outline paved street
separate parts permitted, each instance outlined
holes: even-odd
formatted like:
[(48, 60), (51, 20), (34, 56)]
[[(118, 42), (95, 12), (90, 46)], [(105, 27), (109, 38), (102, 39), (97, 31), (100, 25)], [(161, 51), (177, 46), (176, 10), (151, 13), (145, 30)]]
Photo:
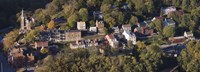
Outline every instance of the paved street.
[[(15, 72), (14, 68), (10, 68), (12, 67), (10, 66), (9, 65), (6, 58), (1, 54), (0, 55), (0, 72), (2, 71), (2, 67), (3, 68), (3, 72)], [(2, 66), (1, 68), (1, 64), (2, 62)]]

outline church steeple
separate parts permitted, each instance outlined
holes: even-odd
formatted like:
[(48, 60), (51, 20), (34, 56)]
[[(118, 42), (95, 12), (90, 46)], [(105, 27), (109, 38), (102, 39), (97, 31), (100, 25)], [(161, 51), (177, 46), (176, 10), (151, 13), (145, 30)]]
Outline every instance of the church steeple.
[(22, 8), (21, 14), (21, 18), (24, 18), (24, 12)]
[(24, 12), (22, 8), (21, 15), (21, 29), (24, 30), (25, 21), (24, 20)]

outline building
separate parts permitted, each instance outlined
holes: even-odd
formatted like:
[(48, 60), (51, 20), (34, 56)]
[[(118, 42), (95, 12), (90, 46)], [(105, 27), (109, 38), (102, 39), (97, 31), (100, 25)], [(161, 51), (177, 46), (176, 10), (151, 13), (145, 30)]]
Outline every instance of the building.
[(81, 37), (81, 31), (77, 30), (68, 30), (68, 32), (67, 30), (65, 34), (66, 40), (67, 42), (71, 41), (75, 41), (83, 39)]
[(66, 34), (65, 36), (66, 30), (59, 30), (55, 29), (57, 30), (52, 30), (48, 32), (49, 37), (48, 41), (53, 42), (66, 42)]
[(133, 43), (135, 46), (136, 42), (136, 37), (134, 33), (130, 33), (130, 31), (123, 30), (125, 31), (122, 33), (127, 41), (132, 41), (132, 45)]
[(112, 28), (114, 31), (114, 33), (120, 33), (120, 31), (118, 27), (112, 27)]
[(131, 31), (131, 27), (133, 27), (129, 24), (125, 24), (127, 25), (122, 25), (122, 29), (127, 31)]
[(104, 27), (104, 23), (105, 22), (101, 21), (96, 20), (96, 26), (98, 30), (98, 35), (105, 35)]
[(96, 33), (97, 31), (97, 27), (90, 27), (89, 32)]
[(86, 23), (83, 21), (79, 21), (81, 22), (77, 22), (77, 29), (80, 30), (86, 30)]
[(190, 31), (191, 32), (186, 32), (185, 30), (184, 35), (185, 37), (191, 40), (194, 40), (195, 38), (192, 32)]
[(36, 41), (35, 44), (35, 48), (49, 47), (48, 46), (48, 41)]
[(72, 41), (81, 40), (82, 39), (81, 36), (81, 31), (79, 30), (59, 30), (55, 29), (57, 30), (49, 30), (47, 34), (48, 35), (48, 39), (46, 39), (50, 42), (56, 43), (61, 42), (68, 42)]
[(117, 48), (119, 44), (118, 40), (114, 37), (114, 34), (109, 34), (105, 36), (105, 38), (108, 42), (111, 47), (116, 48)]
[(33, 52), (27, 50), (29, 49), (25, 47), (12, 47), (14, 48), (9, 48), (8, 53), (8, 61), (13, 67), (17, 68), (22, 67), (26, 65), (26, 66), (33, 65), (34, 64), (35, 56), (34, 57)]
[(20, 33), (25, 33), (30, 30), (31, 30), (31, 24), (35, 23), (35, 22), (34, 18), (28, 18), (28, 17), (24, 15), (24, 11), (22, 9), (21, 13), (21, 17), (20, 26)]
[(99, 19), (103, 19), (103, 13), (99, 11), (93, 11), (93, 13), (94, 19), (98, 20)]
[(176, 7), (171, 6), (166, 8), (161, 8), (161, 11), (163, 15), (167, 15), (172, 12), (176, 11)]
[(25, 58), (25, 56), (23, 54), (23, 49), (21, 48), (10, 48), (8, 51), (8, 62), (13, 66), (17, 68), (20, 67), (24, 66)]
[(190, 31), (191, 32), (186, 32), (185, 30), (184, 35), (186, 38), (193, 37), (193, 33)]
[(84, 48), (93, 47), (98, 46), (98, 44), (97, 40), (79, 40), (81, 41), (76, 41), (76, 43), (70, 43), (70, 47), (71, 49)]
[(186, 40), (184, 36), (181, 36), (177, 37), (169, 38), (169, 41), (172, 43), (181, 43), (185, 41)]
[(165, 18), (163, 22), (164, 26), (171, 26), (175, 27), (175, 21), (173, 19), (169, 19)]

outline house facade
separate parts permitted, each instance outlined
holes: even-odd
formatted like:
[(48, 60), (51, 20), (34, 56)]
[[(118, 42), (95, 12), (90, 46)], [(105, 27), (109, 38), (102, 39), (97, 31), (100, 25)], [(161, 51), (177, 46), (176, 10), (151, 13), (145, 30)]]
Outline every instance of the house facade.
[(79, 40), (81, 41), (77, 41), (74, 43), (70, 43), (70, 48), (73, 49), (82, 48), (93, 47), (98, 46), (98, 44), (97, 40)]
[(114, 37), (114, 34), (109, 34), (105, 36), (105, 38), (108, 42), (111, 47), (116, 48), (117, 48), (119, 44), (118, 40)]
[(98, 30), (98, 35), (105, 35), (104, 27), (104, 23), (105, 22), (101, 21), (96, 20), (96, 26)]
[(81, 22), (77, 22), (77, 29), (80, 30), (86, 30), (86, 23), (83, 21), (79, 21)]
[(48, 41), (36, 41), (35, 44), (35, 48), (49, 47), (48, 46)]
[(54, 43), (61, 42), (68, 42), (72, 41), (81, 40), (82, 39), (81, 35), (81, 31), (79, 30), (52, 30), (50, 31), (49, 31), (48, 35), (49, 35), (48, 39), (49, 37), (48, 41), (51, 42), (56, 42)]
[(124, 24), (126, 25), (122, 25), (122, 29), (126, 31), (131, 31), (131, 27), (133, 27), (129, 24)]
[(67, 32), (66, 30), (65, 37), (67, 38), (65, 38), (67, 42), (71, 41), (75, 41), (83, 39), (81, 37), (81, 31), (77, 30), (68, 30)]
[(132, 44), (135, 45), (136, 43), (136, 37), (134, 33), (130, 33), (129, 31), (124, 30), (124, 32), (122, 33), (127, 41), (132, 41)]

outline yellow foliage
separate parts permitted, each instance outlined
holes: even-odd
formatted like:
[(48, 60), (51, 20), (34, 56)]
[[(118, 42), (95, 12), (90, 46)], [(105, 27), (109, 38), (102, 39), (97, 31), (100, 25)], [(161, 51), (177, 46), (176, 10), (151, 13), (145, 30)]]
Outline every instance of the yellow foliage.
[(55, 24), (53, 20), (51, 20), (48, 24), (48, 28), (51, 29), (55, 28)]

